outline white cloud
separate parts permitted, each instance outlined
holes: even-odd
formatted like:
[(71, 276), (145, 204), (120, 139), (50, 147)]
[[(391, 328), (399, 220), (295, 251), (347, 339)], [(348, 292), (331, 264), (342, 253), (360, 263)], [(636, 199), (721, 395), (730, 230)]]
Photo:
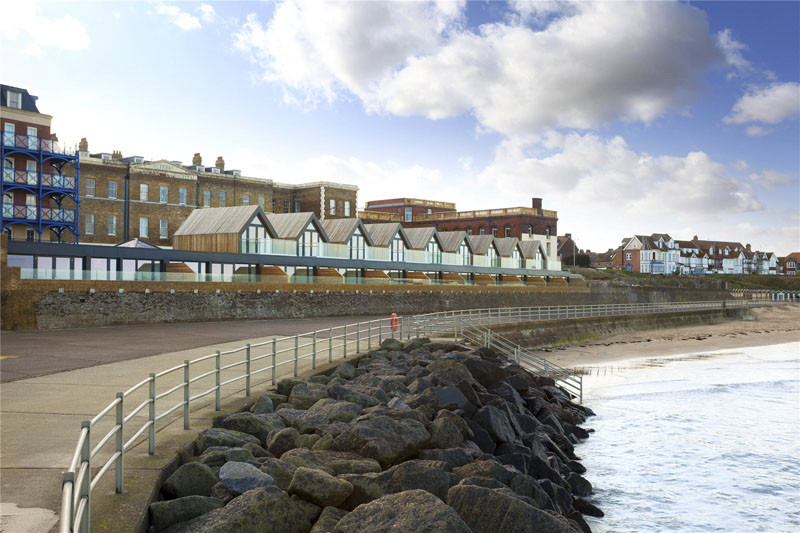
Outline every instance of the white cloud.
[(197, 17), (187, 12), (183, 11), (179, 7), (175, 5), (159, 4), (156, 9), (158, 14), (167, 16), (171, 21), (174, 24), (183, 30), (193, 30), (201, 28), (201, 22)]
[(749, 164), (744, 160), (738, 160), (734, 165), (735, 170), (745, 171), (750, 169)]
[(758, 173), (752, 173), (747, 176), (750, 180), (770, 190), (795, 183), (797, 179), (785, 173), (772, 170), (765, 170)]
[(747, 50), (747, 46), (734, 38), (731, 29), (725, 29), (716, 33), (717, 44), (724, 54), (727, 63), (732, 67), (733, 71), (727, 75), (728, 79), (738, 75), (744, 75), (752, 72), (753, 68), (749, 60), (745, 59), (743, 55), (743, 51)]
[(43, 55), (47, 49), (74, 51), (83, 50), (89, 48), (90, 40), (86, 30), (80, 21), (68, 14), (55, 18), (48, 18), (40, 13), (40, 3), (36, 0), (30, 0), (23, 2), (8, 2), (3, 4), (3, 21), (0, 25), (0, 42), (5, 42), (14, 46), (14, 50), (18, 51), (25, 55), (39, 57)]
[[(292, 99), (311, 102), (354, 96), (360, 99), (368, 110), (439, 119), (472, 112), (482, 126), (509, 135), (537, 132), (550, 127), (588, 129), (618, 119), (650, 122), (671, 109), (685, 107), (699, 90), (705, 70), (724, 61), (724, 54), (709, 31), (704, 12), (685, 4), (661, 2), (625, 3), (616, 2), (548, 4), (502, 23), (485, 24), (476, 31), (462, 29), (463, 5), (450, 3), (316, 3), (288, 0), (277, 5), (272, 21), (264, 25), (252, 14), (236, 36), (237, 48), (247, 53), (264, 68), (264, 79), (282, 84)], [(521, 22), (527, 17), (558, 13), (537, 30)]]
[(627, 216), (675, 216), (679, 219), (710, 219), (721, 215), (761, 210), (763, 206), (758, 200), (751, 186), (729, 176), (726, 167), (702, 152), (692, 152), (683, 157), (652, 155), (634, 152), (621, 137), (604, 139), (592, 134), (580, 135), (575, 133), (566, 135), (550, 132), (536, 144), (524, 139), (508, 139), (498, 146), (492, 163), (484, 169), (480, 176), (481, 182), (494, 184), (508, 194), (538, 196), (544, 195), (552, 201), (575, 210), (585, 210), (592, 213), (623, 213)]
[(756, 125), (751, 125), (746, 128), (745, 131), (748, 136), (755, 137), (762, 136), (771, 133), (772, 130)]
[(786, 120), (796, 119), (800, 114), (800, 83), (794, 82), (780, 83), (776, 82), (766, 86), (751, 89), (737, 101), (729, 115), (723, 118), (724, 123), (735, 124), (742, 124), (756, 122), (767, 124), (776, 124)]
[(214, 21), (216, 17), (216, 13), (214, 7), (208, 4), (202, 4), (197, 8), (200, 12), (200, 16), (203, 21), (207, 23)]

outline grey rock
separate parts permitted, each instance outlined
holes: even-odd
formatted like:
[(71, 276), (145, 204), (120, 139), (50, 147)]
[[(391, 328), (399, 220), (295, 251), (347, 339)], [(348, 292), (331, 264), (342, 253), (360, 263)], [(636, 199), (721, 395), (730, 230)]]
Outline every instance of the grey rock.
[(464, 439), (459, 427), (451, 420), (447, 418), (438, 418), (431, 423), (427, 428), (431, 435), (428, 445), (433, 448), (453, 448), (459, 445)]
[(311, 530), (311, 533), (329, 533), (333, 531), (340, 520), (349, 513), (347, 511), (330, 506), (326, 506), (322, 511), (319, 517)]
[(519, 472), (514, 469), (498, 463), (492, 460), (479, 460), (453, 469), (453, 473), (460, 478), (465, 478), (475, 476), (489, 477), (497, 480), (507, 486)]
[(523, 394), (528, 391), (529, 387), (529, 383), (522, 375), (516, 374), (512, 374), (506, 378), (506, 382), (514, 388), (519, 394)]
[(318, 401), (324, 398), (328, 398), (327, 388), (323, 385), (313, 383), (307, 384), (301, 383), (294, 386), (289, 396), (288, 401), (298, 409), (307, 410)]
[(298, 438), (297, 443), (299, 448), (306, 448), (311, 449), (316, 442), (320, 440), (321, 436), (317, 434), (301, 434)]
[(404, 419), (408, 419), (415, 420), (423, 424), (427, 422), (425, 415), (418, 410), (398, 408), (392, 408), (388, 406), (379, 405), (364, 410), (362, 416), (356, 419), (356, 422), (366, 420), (380, 416), (386, 416), (397, 420)]
[(381, 472), (381, 467), (377, 460), (362, 457), (357, 454), (348, 452), (319, 450), (293, 449), (285, 453), (281, 458), (284, 461), (296, 463), (292, 459), (298, 459), (302, 462), (303, 466), (320, 466), (331, 471), (336, 475), (351, 473), (359, 474), (371, 472)]
[(293, 428), (286, 428), (275, 432), (269, 437), (269, 441), (267, 444), (267, 448), (274, 456), (279, 457), (289, 450), (297, 447), (297, 442), (299, 435), (298, 429)]
[(482, 454), (473, 450), (465, 448), (450, 448), (446, 449), (428, 449), (420, 451), (420, 459), (429, 460), (441, 461), (448, 465), (448, 468), (451, 469), (459, 467), (480, 459)]
[(213, 519), (206, 523), (201, 531), (209, 533), (307, 533), (312, 528), (309, 520), (285, 492), (275, 486), (268, 486), (249, 491), (233, 499), (223, 508), (215, 512)]
[(296, 469), (295, 473), (288, 489), (290, 493), (295, 494), (304, 499), (321, 506), (337, 506), (344, 502), (353, 491), (353, 485), (345, 480), (334, 477), (316, 469), (300, 467)]
[(463, 363), (472, 376), (484, 387), (488, 387), (496, 383), (505, 379), (505, 372), (502, 368), (495, 364), (478, 358), (466, 358)]
[(486, 405), (480, 409), (471, 419), (486, 430), (495, 442), (514, 442), (515, 438), (515, 433), (513, 429), (506, 413), (495, 407)]
[(275, 485), (274, 479), (270, 476), (251, 464), (242, 462), (232, 461), (228, 461), (220, 470), (219, 477), (221, 482), (234, 494), (240, 494), (261, 487)]
[(248, 412), (231, 414), (218, 422), (221, 428), (236, 431), (254, 436), (263, 444), (270, 432), (285, 426), (278, 416), (274, 414), (266, 414), (258, 415)]
[(321, 413), (291, 408), (279, 409), (276, 414), (283, 422), (286, 426), (290, 426), (296, 429), (301, 433), (310, 433), (314, 432), (330, 423), (329, 419)]
[(245, 463), (251, 463), (251, 464), (256, 462), (254, 457), (250, 451), (243, 448), (231, 448), (226, 451), (226, 457), (227, 461), (233, 461)]
[(394, 409), (411, 410), (411, 408), (406, 404), (398, 397), (394, 397), (388, 402), (387, 407)]
[(277, 382), (277, 392), (282, 395), (288, 398), (290, 395), (293, 388), (298, 384), (305, 383), (305, 380), (300, 378), (288, 377), (281, 380)]
[(344, 362), (337, 366), (331, 376), (334, 377), (339, 377), (343, 379), (348, 380), (353, 379), (355, 372), (355, 368), (351, 363)]
[(380, 349), (386, 351), (403, 351), (403, 344), (400, 340), (389, 338), (382, 341), (380, 345)]
[(423, 489), (443, 500), (446, 500), (448, 489), (459, 482), (459, 477), (445, 470), (445, 462), (416, 459), (405, 462), (390, 468), (379, 475), (378, 479), (382, 483), (384, 492), (389, 493), (402, 492), (415, 489)]
[(562, 517), (540, 509), (526, 503), (521, 499), (510, 495), (502, 489), (492, 489), (470, 485), (458, 485), (451, 488), (448, 493), (447, 502), (459, 515), (474, 533), (495, 533), (501, 531), (512, 531), (516, 533), (538, 533), (544, 531), (551, 533), (575, 533), (569, 521)]
[(192, 462), (184, 464), (180, 467), (171, 475), (167, 479), (162, 486), (162, 491), (164, 495), (171, 499), (194, 495), (205, 496), (211, 496), (211, 489), (218, 481), (211, 468), (204, 464), (197, 462)]
[(254, 414), (268, 414), (274, 412), (274, 405), (271, 397), (267, 395), (260, 395), (257, 399), (253, 406), (251, 407), (250, 412)]
[(359, 405), (346, 401), (338, 401), (327, 397), (320, 399), (309, 408), (308, 412), (312, 414), (319, 414), (323, 416), (330, 422), (337, 421), (347, 423), (361, 415), (362, 409)]
[(466, 421), (474, 435), (473, 440), (483, 452), (491, 454), (496, 450), (496, 444), (488, 432), (480, 425), (472, 420), (468, 419)]
[(217, 467), (221, 467), (227, 460), (227, 451), (229, 448), (214, 446), (215, 447), (207, 448), (197, 459), (197, 461), (206, 465), (212, 468)]
[(175, 524), (191, 520), (196, 517), (218, 508), (222, 507), (222, 502), (215, 498), (196, 495), (192, 496), (187, 496), (167, 501), (155, 502), (149, 505), (150, 517), (150, 523), (157, 533)]
[(600, 509), (590, 502), (580, 497), (575, 497), (573, 500), (573, 505), (576, 510), (585, 515), (596, 517), (604, 517), (604, 512)]
[(385, 416), (379, 416), (373, 419), (353, 422), (350, 427), (335, 438), (335, 444), (340, 451), (350, 451), (365, 457), (377, 460), (383, 467), (387, 467), (418, 452), (422, 444), (429, 439), (430, 435), (423, 424), (414, 420), (394, 420)]
[(573, 494), (580, 497), (588, 496), (593, 492), (593, 488), (590, 482), (578, 474), (571, 471), (566, 477), (566, 480), (572, 489)]
[(364, 408), (371, 407), (380, 404), (380, 399), (360, 391), (356, 390), (351, 386), (337, 385), (329, 385), (327, 390), (330, 397), (339, 400), (347, 401), (358, 405)]
[(380, 473), (368, 473), (364, 474), (344, 474), (338, 477), (347, 481), (353, 486), (353, 491), (346, 501), (338, 507), (348, 510), (352, 510), (360, 505), (374, 500), (386, 494), (387, 488), (387, 484), (386, 479), (381, 477)]
[(339, 521), (334, 530), (335, 533), (359, 533), (367, 531), (381, 531), (445, 533), (470, 533), (470, 530), (454, 510), (446, 505), (439, 499), (424, 490), (411, 490), (395, 494), (387, 495), (369, 503), (361, 505)]
[(294, 502), (312, 524), (317, 520), (321, 513), (322, 507), (298, 497), (297, 495), (292, 495), (290, 498), (292, 502)]
[(285, 491), (288, 487), (294, 474), (296, 466), (292, 464), (282, 460), (274, 458), (267, 458), (261, 466), (260, 470), (271, 476), (274, 480), (276, 485)]
[(212, 487), (211, 492), (212, 497), (220, 500), (223, 504), (227, 504), (231, 500), (237, 496), (237, 494), (232, 493), (222, 482), (218, 482)]
[(466, 366), (461, 362), (447, 358), (440, 358), (429, 365), (426, 369), (439, 378), (448, 382), (454, 386), (461, 381), (466, 381), (470, 384), (475, 381)]
[(241, 447), (250, 442), (261, 445), (261, 441), (258, 438), (246, 433), (224, 429), (216, 428), (211, 428), (201, 432), (198, 436), (197, 443), (198, 452), (202, 454), (208, 448), (217, 446), (224, 447)]
[(272, 455), (261, 446), (257, 444), (252, 443), (248, 443), (243, 446), (243, 450), (244, 449), (248, 451), (256, 458), (268, 457)]
[(506, 488), (506, 485), (497, 480), (493, 478), (484, 477), (480, 476), (470, 476), (461, 480), (458, 484), (461, 485), (471, 485), (493, 489), (496, 488)]
[(453, 410), (466, 408), (469, 403), (460, 390), (453, 386), (448, 386), (444, 387), (431, 387), (426, 389), (422, 392), (408, 397), (404, 399), (405, 403), (414, 409), (423, 405), (431, 406), (436, 411), (443, 409), (449, 409)]

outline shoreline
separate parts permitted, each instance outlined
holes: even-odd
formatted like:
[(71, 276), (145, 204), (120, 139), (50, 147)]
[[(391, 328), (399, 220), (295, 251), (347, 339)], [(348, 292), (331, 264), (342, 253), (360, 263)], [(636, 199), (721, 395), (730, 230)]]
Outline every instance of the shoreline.
[(788, 305), (787, 306), (753, 309), (754, 319), (742, 320), (727, 320), (722, 322), (673, 328), (624, 332), (592, 339), (584, 343), (538, 351), (543, 357), (563, 367), (577, 367), (620, 362), (649, 357), (688, 354), (738, 348), (800, 342), (800, 306)]

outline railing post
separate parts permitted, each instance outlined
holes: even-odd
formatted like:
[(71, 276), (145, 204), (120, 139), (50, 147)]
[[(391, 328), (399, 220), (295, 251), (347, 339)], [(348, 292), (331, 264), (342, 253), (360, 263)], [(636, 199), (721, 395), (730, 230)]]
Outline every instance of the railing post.
[(74, 531), (74, 497), (76, 489), (74, 484), (75, 476), (75, 472), (62, 472), (62, 496), (63, 494), (65, 485), (69, 482), (72, 486), (72, 492), (67, 501), (67, 505), (66, 516), (64, 516), (64, 512), (62, 508), (61, 516), (62, 522), (65, 518), (67, 521), (66, 525), (69, 532)]
[(273, 337), (272, 344), (272, 350), (271, 359), (272, 363), (271, 380), (273, 387), (276, 383), (276, 361), (277, 343), (277, 339)]
[(116, 424), (119, 428), (116, 435), (116, 451), (119, 455), (115, 461), (115, 491), (118, 495), (123, 492), (124, 447), (124, 394), (121, 392), (117, 392), (116, 397), (119, 401), (116, 407)]
[(150, 400), (149, 411), (149, 415), (150, 425), (149, 429), (148, 450), (148, 455), (154, 455), (155, 451), (156, 418), (156, 375), (152, 373), (150, 374), (149, 395)]
[(316, 363), (317, 343), (317, 335), (315, 330), (312, 334), (312, 369), (316, 369)]
[(329, 358), (329, 363), (331, 363), (333, 359), (332, 357), (333, 349), (333, 336), (332, 331), (333, 327), (329, 328), (329, 355), (328, 360)]
[(190, 364), (189, 360), (185, 360), (184, 363), (184, 429), (190, 429), (190, 381), (189, 383), (190, 375)]
[(245, 381), (246, 389), (246, 395), (248, 398), (251, 394), (251, 344), (248, 343), (246, 346), (246, 383)]
[(215, 356), (215, 411), (221, 411), (221, 353), (218, 349)]
[(549, 372), (548, 369), (548, 363), (547, 359), (543, 359), (544, 363), (544, 376), (547, 377)]
[(382, 343), (382, 324), (381, 319), (378, 319), (378, 329), (379, 343), (379, 347)]
[(91, 502), (91, 421), (81, 421), (81, 428), (87, 428), (87, 435), (81, 451), (81, 464), (86, 462), (87, 466), (86, 473), (83, 478), (79, 492), (80, 497), (78, 501), (86, 498), (86, 503), (84, 512), (82, 516), (81, 522), (78, 526), (82, 533), (89, 533)]
[(294, 341), (294, 357), (293, 374), (296, 378), (298, 375), (298, 354), (299, 338), (299, 334), (296, 334)]
[(368, 321), (368, 350), (371, 350), (372, 327), (372, 320)]
[(356, 349), (356, 353), (361, 353), (360, 346), (360, 340), (361, 324), (359, 321), (357, 324), (357, 328)]
[(345, 358), (346, 360), (347, 354), (347, 325), (344, 325), (343, 344), (343, 358)]
[(583, 386), (582, 388), (583, 382), (582, 384), (583, 378), (582, 380), (583, 376), (579, 376), (579, 403), (582, 404), (583, 390)]

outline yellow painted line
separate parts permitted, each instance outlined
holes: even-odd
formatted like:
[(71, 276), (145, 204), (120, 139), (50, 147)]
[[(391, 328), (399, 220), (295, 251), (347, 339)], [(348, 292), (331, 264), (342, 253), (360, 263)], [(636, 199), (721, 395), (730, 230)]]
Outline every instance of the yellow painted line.
[(17, 356), (0, 356), (0, 360), (10, 359), (17, 358), (19, 357)]

